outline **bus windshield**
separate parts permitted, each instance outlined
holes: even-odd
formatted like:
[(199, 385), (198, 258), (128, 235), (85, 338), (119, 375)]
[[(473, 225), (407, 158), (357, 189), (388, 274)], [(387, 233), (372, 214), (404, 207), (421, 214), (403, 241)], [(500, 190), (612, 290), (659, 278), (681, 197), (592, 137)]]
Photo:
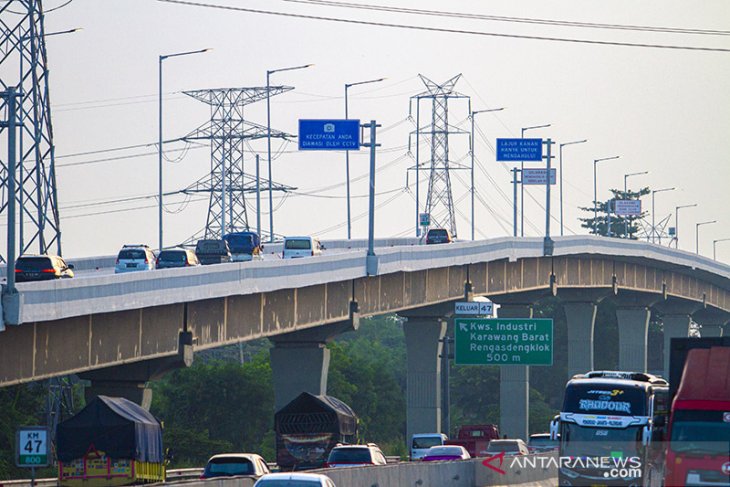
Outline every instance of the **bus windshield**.
[(570, 384), (566, 390), (562, 411), (583, 414), (615, 415), (628, 416), (647, 416), (647, 394), (643, 388), (610, 384), (583, 383), (581, 384)]
[(641, 444), (641, 438), (643, 426), (634, 426), (626, 428), (606, 428), (582, 427), (574, 423), (563, 422), (561, 433), (561, 456), (625, 457), (636, 456)]

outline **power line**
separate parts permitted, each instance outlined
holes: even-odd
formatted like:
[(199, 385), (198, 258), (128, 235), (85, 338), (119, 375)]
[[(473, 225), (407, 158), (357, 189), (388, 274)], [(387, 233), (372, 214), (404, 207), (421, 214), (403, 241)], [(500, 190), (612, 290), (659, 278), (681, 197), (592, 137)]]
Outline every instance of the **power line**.
[(523, 23), (554, 26), (604, 29), (655, 32), (679, 34), (723, 35), (730, 35), (730, 31), (702, 29), (653, 26), (610, 24), (531, 18), (489, 15), (431, 10), (384, 6), (368, 4), (356, 4), (326, 0), (281, 0), (290, 3), (309, 4), (356, 9), (431, 16), (459, 18), (475, 20), (483, 20), (516, 23)]
[(730, 49), (722, 48), (688, 46), (610, 41), (544, 36), (535, 36), (457, 29), (411, 25), (330, 17), (289, 13), (229, 6), (182, 0), (156, 0), (160, 2), (181, 5), (251, 13), (315, 20), (381, 27), (385, 27), (457, 34), (474, 35), (489, 37), (506, 38), (571, 43), (595, 45), (681, 50), (730, 53)]

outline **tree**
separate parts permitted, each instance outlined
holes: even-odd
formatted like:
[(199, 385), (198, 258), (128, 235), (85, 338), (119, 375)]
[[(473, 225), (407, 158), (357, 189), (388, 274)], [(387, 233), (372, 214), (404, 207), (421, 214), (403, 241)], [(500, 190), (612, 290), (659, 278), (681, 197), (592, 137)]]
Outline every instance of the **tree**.
[(611, 188), (612, 198), (604, 202), (593, 201), (593, 207), (580, 207), (581, 210), (588, 212), (592, 214), (597, 213), (596, 217), (579, 218), (582, 227), (589, 229), (590, 233), (596, 235), (609, 236), (617, 238), (638, 239), (639, 228), (637, 222), (646, 216), (647, 212), (642, 211), (641, 215), (624, 217), (615, 214), (614, 210), (615, 200), (639, 200), (642, 196), (652, 193), (648, 186), (636, 192), (630, 190), (626, 192)]

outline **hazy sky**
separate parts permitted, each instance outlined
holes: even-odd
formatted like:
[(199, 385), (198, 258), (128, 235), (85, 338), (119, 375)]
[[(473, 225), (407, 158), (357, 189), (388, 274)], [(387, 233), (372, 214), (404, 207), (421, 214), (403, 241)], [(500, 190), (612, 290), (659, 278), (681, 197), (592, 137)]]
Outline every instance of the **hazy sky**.
[[(166, 60), (164, 65), (165, 139), (181, 137), (209, 119), (209, 107), (180, 93), (184, 89), (265, 86), (266, 70), (313, 63), (310, 69), (272, 74), (272, 83), (296, 86), (295, 90), (272, 99), (272, 127), (295, 134), (299, 118), (340, 118), (344, 115), (343, 84), (383, 77), (386, 82), (350, 88), (350, 117), (382, 123), (377, 164), (377, 237), (414, 235), (413, 173), (410, 192), (405, 191), (407, 169), (415, 164), (408, 152), (408, 137), (415, 125), (409, 118), (409, 97), (425, 90), (419, 73), (439, 83), (461, 73), (456, 90), (471, 97), (473, 110), (506, 107), (501, 113), (477, 115), (478, 134), (476, 138), (477, 238), (511, 235), (511, 165), (496, 162), (492, 147), (497, 137), (519, 137), (521, 127), (551, 123), (552, 127), (525, 135), (550, 137), (558, 143), (588, 138), (590, 142), (563, 148), (566, 235), (586, 233), (577, 220), (593, 197), (593, 159), (620, 155), (620, 159), (598, 163), (599, 200), (608, 198), (608, 188), (623, 188), (624, 174), (648, 170), (651, 174), (630, 179), (630, 187), (678, 188), (655, 196), (657, 220), (668, 216), (677, 205), (699, 204), (680, 213), (680, 248), (694, 252), (696, 222), (719, 220), (700, 229), (700, 251), (711, 257), (714, 239), (730, 238), (730, 168), (728, 150), (730, 143), (730, 53), (575, 43), (377, 27), (172, 4), (149, 0), (76, 0), (46, 17), (46, 32), (82, 27), (83, 31), (47, 39), (64, 255), (69, 256), (112, 254), (125, 242), (157, 244), (157, 166), (156, 145), (80, 156), (74, 154), (157, 142), (158, 55), (211, 47), (213, 52)], [(730, 49), (730, 4), (727, 0), (681, 1), (412, 1), (379, 1), (380, 5), (531, 19), (724, 31), (726, 36), (553, 25), (380, 12), (280, 0), (200, 0), (204, 3), (308, 15), (523, 36)], [(276, 194), (275, 231), (281, 234), (315, 234), (327, 239), (346, 236), (344, 153), (297, 153), (296, 144), (274, 141), (274, 180), (320, 196), (292, 194), (283, 201)], [(181, 195), (166, 199), (165, 244), (181, 242), (204, 227), (208, 201), (198, 197), (188, 201)], [(178, 163), (165, 162), (165, 191), (181, 190), (210, 171), (210, 150), (192, 147)], [(367, 151), (351, 155), (354, 237), (367, 236)], [(459, 238), (470, 238), (468, 170), (453, 174)], [(544, 189), (530, 188), (526, 197), (526, 236), (544, 235)], [(469, 130), (467, 103), (454, 101), (448, 116), (453, 127)], [(468, 165), (468, 139), (457, 135), (450, 143), (451, 159)], [(247, 119), (266, 125), (265, 102), (246, 107)], [(717, 244), (718, 258), (730, 262), (730, 241)], [(184, 143), (168, 145), (170, 159), (183, 155)], [(246, 171), (254, 173), (253, 152), (245, 158)], [(265, 159), (265, 140), (251, 144)], [(44, 0), (46, 11), (67, 0)], [(107, 202), (137, 196), (151, 198), (111, 204)], [(555, 186), (552, 213), (558, 217), (558, 200)], [(420, 160), (428, 160), (428, 146), (423, 143)], [(3, 65), (3, 77), (18, 72)], [(650, 211), (650, 196), (643, 201)]]

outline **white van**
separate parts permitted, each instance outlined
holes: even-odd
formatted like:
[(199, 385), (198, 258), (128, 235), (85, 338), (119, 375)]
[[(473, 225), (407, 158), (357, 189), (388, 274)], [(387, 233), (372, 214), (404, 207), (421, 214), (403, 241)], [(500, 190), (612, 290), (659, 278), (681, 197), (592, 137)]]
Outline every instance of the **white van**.
[(410, 459), (413, 461), (422, 459), (425, 455), (428, 449), (433, 446), (444, 445), (448, 438), (445, 434), (439, 433), (423, 433), (412, 435), (410, 451)]
[(292, 237), (285, 237), (283, 245), (282, 258), (287, 259), (306, 257), (318, 255), (321, 255), (322, 251), (324, 248), (318, 239), (308, 236), (296, 236)]

